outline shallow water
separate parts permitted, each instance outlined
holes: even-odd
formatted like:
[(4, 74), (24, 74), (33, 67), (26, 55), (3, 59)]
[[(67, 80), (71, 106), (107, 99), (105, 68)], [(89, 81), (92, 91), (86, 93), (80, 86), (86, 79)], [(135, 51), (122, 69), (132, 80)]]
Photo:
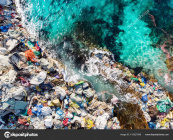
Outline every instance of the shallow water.
[[(152, 24), (152, 20), (148, 14), (148, 13), (154, 15), (157, 25), (161, 28), (165, 29), (173, 22), (171, 18), (172, 8), (170, 4), (173, 0), (162, 1), (162, 2), (150, 0), (137, 0), (135, 1), (129, 0), (116, 1), (110, 0), (48, 0), (16, 0), (18, 11), (22, 16), (22, 20), (23, 24), (30, 32), (38, 37), (44, 46), (57, 56), (62, 59), (63, 63), (65, 63), (69, 69), (73, 68), (73, 72), (79, 77), (85, 78), (95, 85), (95, 88), (100, 89), (111, 90), (112, 86), (102, 80), (96, 76), (88, 76), (81, 72), (81, 65), (85, 62), (84, 58), (87, 58), (88, 52), (88, 45), (79, 45), (77, 47), (59, 44), (64, 44), (64, 37), (70, 38), (78, 44), (82, 43), (86, 41), (95, 45), (102, 47), (106, 46), (115, 56), (115, 59), (132, 68), (141, 67), (143, 71), (153, 75), (158, 79), (159, 83), (170, 91), (173, 91), (171, 84), (167, 86), (165, 84), (163, 76), (160, 76), (158, 72), (161, 68), (166, 74), (168, 70), (165, 63), (166, 57), (160, 48), (153, 47), (152, 44), (158, 41), (163, 32), (153, 29), (155, 28)], [(162, 21), (167, 21), (166, 23)]]

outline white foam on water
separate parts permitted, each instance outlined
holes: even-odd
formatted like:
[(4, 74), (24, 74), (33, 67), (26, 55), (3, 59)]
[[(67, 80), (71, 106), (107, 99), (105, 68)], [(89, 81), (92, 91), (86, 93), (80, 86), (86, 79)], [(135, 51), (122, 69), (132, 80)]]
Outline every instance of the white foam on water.
[(30, 23), (28, 23), (26, 18), (28, 17), (26, 15), (27, 11), (30, 11), (30, 8), (31, 10), (33, 5), (32, 4), (28, 4), (27, 7), (23, 7), (21, 3), (27, 1), (25, 0), (14, 0), (16, 5), (16, 9), (19, 14), (21, 18), (21, 22), (23, 27), (26, 28), (29, 33), (30, 34), (36, 37), (38, 35), (37, 28), (37, 27), (39, 23), (37, 23), (37, 24), (33, 22), (33, 20), (32, 18)]

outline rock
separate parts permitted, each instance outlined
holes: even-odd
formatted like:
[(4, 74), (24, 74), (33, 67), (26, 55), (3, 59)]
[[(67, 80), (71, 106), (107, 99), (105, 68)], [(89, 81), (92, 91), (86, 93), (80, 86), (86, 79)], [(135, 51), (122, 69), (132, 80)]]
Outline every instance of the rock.
[(149, 106), (151, 107), (147, 107), (149, 108), (149, 113), (148, 111), (150, 118), (151, 116), (151, 120), (155, 120), (157, 115), (158, 115), (158, 109), (154, 106)]

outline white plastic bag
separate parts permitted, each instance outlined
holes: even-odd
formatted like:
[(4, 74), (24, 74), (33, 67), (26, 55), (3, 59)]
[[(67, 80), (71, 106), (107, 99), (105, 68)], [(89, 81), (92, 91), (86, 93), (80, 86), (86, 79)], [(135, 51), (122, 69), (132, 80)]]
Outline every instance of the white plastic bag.
[(6, 48), (4, 48), (0, 47), (0, 54), (2, 55), (6, 55), (8, 52)]
[(119, 99), (114, 95), (113, 96), (112, 100), (111, 98), (111, 103), (114, 104), (116, 104), (117, 103)]
[(76, 93), (72, 93), (70, 97), (72, 101), (74, 101), (78, 103), (82, 103), (83, 99), (84, 100), (83, 96), (75, 94)]
[(12, 97), (18, 100), (21, 100), (25, 95), (26, 97), (26, 93), (24, 92), (24, 88), (23, 87), (19, 87), (14, 90), (16, 91), (11, 91), (12, 93)]
[(45, 71), (41, 71), (37, 76), (33, 77), (30, 81), (31, 84), (38, 85), (42, 83), (42, 81), (43, 83), (46, 78), (47, 74), (47, 72)]
[(63, 100), (66, 95), (66, 93), (64, 89), (58, 86), (57, 86), (52, 89), (55, 89), (56, 95), (60, 95), (60, 99)]
[(106, 125), (107, 125), (107, 121), (106, 117), (102, 116), (98, 116), (96, 119), (96, 120), (95, 124), (97, 129), (105, 129)]
[(9, 60), (8, 56), (6, 56), (0, 55), (0, 65), (5, 66), (10, 66)]
[(10, 70), (9, 73), (9, 83), (13, 83), (14, 82), (17, 75), (17, 72), (14, 70)]
[(90, 88), (89, 88), (85, 90), (84, 89), (83, 94), (85, 94), (86, 97), (89, 98), (93, 97), (95, 93), (95, 90), (93, 90)]
[(71, 119), (73, 117), (73, 113), (72, 115), (69, 111), (66, 115), (66, 119), (67, 118)]
[(50, 118), (47, 119), (46, 120), (45, 118), (44, 123), (47, 128), (51, 128), (53, 124), (53, 120)]
[(48, 115), (52, 114), (52, 111), (50, 107), (44, 107), (43, 106), (41, 115), (47, 116)]

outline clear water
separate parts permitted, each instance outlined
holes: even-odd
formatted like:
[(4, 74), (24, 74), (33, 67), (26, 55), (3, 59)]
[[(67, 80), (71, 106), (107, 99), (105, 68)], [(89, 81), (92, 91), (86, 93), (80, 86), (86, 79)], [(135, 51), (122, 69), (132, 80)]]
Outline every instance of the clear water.
[[(167, 0), (167, 2), (163, 2), (162, 6), (166, 6), (166, 8), (159, 9), (158, 14), (156, 13), (159, 1), (147, 0), (124, 0), (120, 1), (110, 0), (16, 0), (18, 11), (22, 16), (23, 25), (33, 34), (37, 35), (42, 42), (42, 44), (56, 56), (60, 57), (69, 69), (73, 68), (72, 71), (81, 77), (90, 80), (97, 89), (102, 87), (111, 91), (113, 87), (96, 76), (87, 76), (80, 71), (80, 67), (83, 61), (78, 66), (77, 63), (81, 56), (87, 56), (87, 46), (78, 45), (76, 49), (74, 46), (67, 45), (69, 49), (64, 49), (64, 45), (60, 44), (63, 42), (64, 36), (73, 38), (77, 44), (79, 44), (85, 41), (93, 42), (102, 47), (106, 46), (113, 53), (114, 53), (117, 60), (128, 66), (133, 68), (142, 67), (144, 72), (147, 72), (154, 75), (159, 81), (159, 83), (166, 87), (169, 91), (173, 91), (172, 86), (166, 86), (163, 77), (159, 75), (158, 70), (162, 69), (165, 75), (168, 70), (165, 63), (166, 58), (160, 48), (153, 47), (152, 44), (157, 42), (162, 33), (158, 33), (150, 27), (147, 19), (148, 13), (155, 11), (155, 17), (159, 17), (159, 13), (164, 19), (162, 21), (157, 20), (161, 27), (167, 27), (172, 21), (170, 18), (166, 19), (171, 16), (172, 7), (170, 6), (171, 0)], [(163, 17), (161, 9), (168, 15)], [(150, 33), (154, 31), (154, 35)], [(79, 57), (79, 59), (73, 58), (75, 57)], [(164, 20), (168, 23), (162, 22)]]

